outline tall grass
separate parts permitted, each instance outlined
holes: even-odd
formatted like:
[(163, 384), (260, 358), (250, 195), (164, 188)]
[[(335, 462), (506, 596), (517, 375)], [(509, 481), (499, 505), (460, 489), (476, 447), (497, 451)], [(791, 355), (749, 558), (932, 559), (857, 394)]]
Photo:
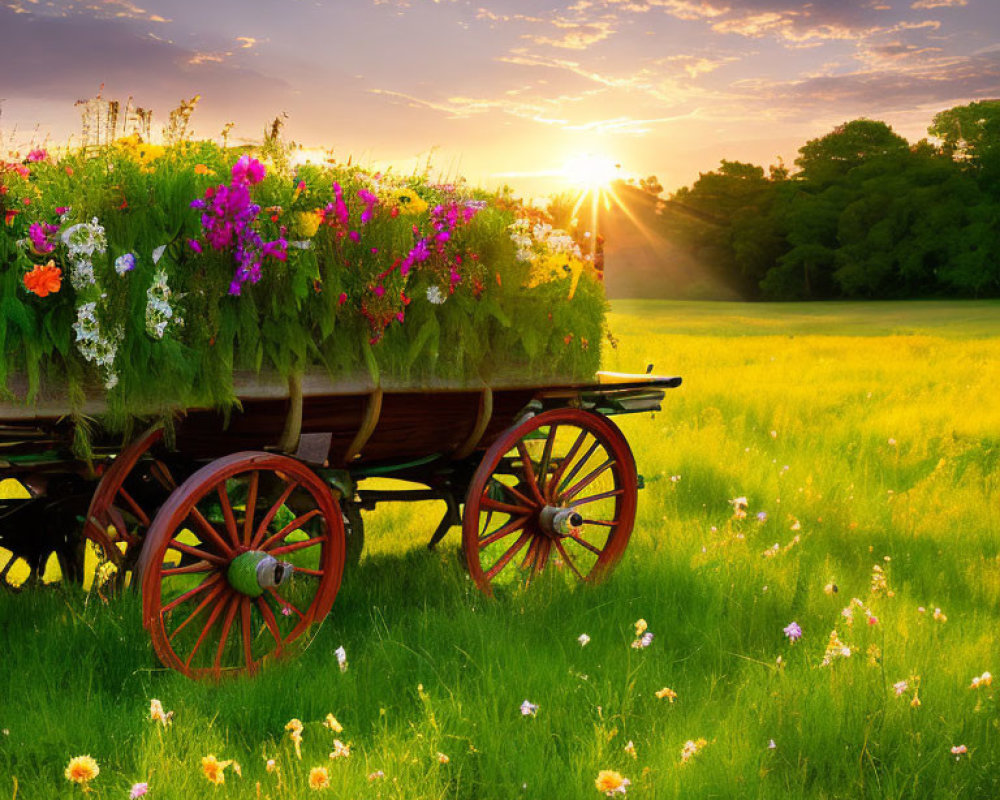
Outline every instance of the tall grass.
[[(607, 584), (571, 590), (544, 579), (524, 593), (491, 602), (476, 593), (459, 562), (455, 532), (434, 554), (422, 549), (441, 511), (435, 506), (386, 507), (366, 516), (369, 543), (361, 566), (347, 575), (332, 614), (297, 656), (252, 680), (198, 685), (159, 668), (142, 627), (136, 598), (103, 602), (62, 585), (0, 598), (0, 797), (61, 798), (79, 792), (61, 774), (71, 755), (90, 753), (102, 768), (92, 786), (99, 797), (126, 797), (132, 782), (149, 781), (151, 798), (308, 796), (308, 768), (324, 764), (331, 776), (330, 796), (364, 798), (599, 798), (593, 779), (605, 768), (629, 777), (628, 797), (992, 798), (1000, 794), (1000, 677), (988, 688), (968, 689), (973, 675), (1000, 674), (1000, 398), (1000, 304), (988, 303), (766, 306), (633, 302), (616, 304), (610, 322), (619, 347), (605, 351), (605, 367), (681, 374), (686, 384), (667, 396), (662, 414), (620, 419), (646, 481), (637, 526), (624, 561)], [(200, 773), (200, 758), (209, 753), (241, 763), (242, 778), (227, 769), (226, 785), (213, 788)], [(834, 628), (851, 655), (820, 666)], [(283, 726), (294, 716), (305, 723), (301, 761)], [(148, 720), (153, 696), (176, 714), (169, 728)], [(648, 649), (631, 648), (639, 617), (656, 636)], [(334, 737), (352, 745), (350, 758), (328, 759)], [(707, 740), (686, 764), (680, 756), (686, 740)], [(734, 519), (733, 498), (747, 497), (747, 519)], [(781, 632), (794, 620), (804, 632), (794, 645)], [(331, 711), (345, 728), (336, 735), (321, 724)], [(341, 674), (332, 652), (345, 646), (349, 669)], [(851, 627), (840, 612), (858, 598)], [(539, 706), (535, 716), (520, 714), (525, 698)], [(871, 591), (875, 565), (888, 585)], [(654, 694), (665, 686), (678, 693), (673, 703)]]

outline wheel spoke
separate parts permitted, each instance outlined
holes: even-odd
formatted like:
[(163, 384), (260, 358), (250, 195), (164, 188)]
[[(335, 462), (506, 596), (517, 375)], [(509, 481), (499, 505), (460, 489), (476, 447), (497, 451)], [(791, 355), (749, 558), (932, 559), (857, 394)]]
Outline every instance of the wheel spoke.
[(564, 493), (561, 497), (562, 501), (570, 500), (583, 489), (589, 485), (602, 474), (612, 467), (616, 465), (615, 459), (608, 459), (599, 467)]
[(125, 501), (139, 521), (144, 527), (148, 527), (150, 523), (150, 518), (141, 507), (122, 486), (118, 488), (118, 493)]
[(480, 502), (481, 507), (486, 509), (514, 515), (519, 515), (530, 514), (533, 510), (531, 507), (507, 504), (495, 500), (484, 494)]
[(293, 491), (297, 488), (299, 484), (293, 481), (283, 491), (280, 497), (271, 507), (265, 515), (258, 527), (256, 532), (250, 544), (251, 550), (259, 547), (267, 532), (268, 527), (277, 513), (287, 500)]
[(558, 485), (564, 471), (579, 450), (588, 435), (588, 431), (584, 429), (580, 433), (559, 465), (553, 473), (551, 480), (549, 483), (550, 488)]
[(520, 565), (520, 569), (524, 571), (529, 569), (533, 563), (536, 554), (541, 542), (541, 537), (537, 536), (534, 536), (529, 546), (526, 554)]
[(154, 461), (151, 467), (150, 471), (153, 476), (160, 484), (163, 488), (171, 492), (177, 487), (177, 483), (169, 469), (165, 463), (161, 461)]
[(194, 645), (185, 662), (185, 666), (189, 668), (191, 663), (207, 636), (210, 630), (214, 625), (228, 600), (223, 600), (214, 607), (209, 616), (209, 618)]
[(624, 489), (617, 489), (590, 496), (580, 499), (574, 499), (569, 508), (576, 508), (579, 506), (616, 496), (620, 496), (624, 494)]
[(486, 578), (491, 581), (499, 571), (503, 569), (532, 536), (530, 532), (524, 531), (518, 539), (498, 560), (491, 569), (486, 572)]
[(253, 471), (250, 476), (248, 492), (245, 504), (244, 517), (243, 544), (249, 546), (252, 537), (253, 525), (259, 485), (259, 471)]
[(529, 517), (523, 516), (512, 520), (479, 540), (479, 545), (481, 549), (493, 544), (503, 538), (523, 528)]
[(306, 513), (297, 517), (289, 523), (277, 533), (272, 535), (259, 546), (260, 550), (268, 551), (269, 547), (276, 542), (283, 539), (292, 532), (302, 527), (305, 523), (322, 512), (318, 509), (314, 509)]
[(603, 550), (590, 543), (577, 534), (570, 534), (567, 538), (577, 543), (593, 553), (599, 556), (603, 555)]
[(302, 574), (315, 577), (323, 577), (325, 573), (321, 570), (295, 566), (294, 569), (295, 574)]
[(523, 439), (517, 442), (516, 448), (521, 458), (522, 469), (526, 481), (530, 487), (537, 503), (541, 505), (545, 505), (545, 500), (540, 491), (535, 475), (534, 470), (529, 453)]
[(217, 493), (218, 493), (227, 531), (232, 544), (235, 548), (240, 545), (235, 516), (224, 481), (217, 486)]
[(305, 614), (294, 605), (285, 599), (272, 587), (267, 587), (267, 591), (279, 604), (283, 610), (288, 609), (296, 613), (299, 617), (303, 619), (305, 618)]
[(138, 543), (139, 539), (128, 531), (126, 523), (120, 511), (114, 506), (108, 507), (108, 515), (118, 535), (120, 540), (132, 545)]
[(583, 466), (589, 461), (600, 445), (600, 441), (596, 438), (583, 457), (577, 461), (569, 472), (559, 483), (557, 487), (554, 491), (555, 496), (561, 496), (566, 486), (568, 486), (573, 479)]
[(619, 524), (617, 520), (598, 520), (584, 519), (582, 524), (599, 525), (597, 526), (614, 527)]
[(555, 539), (555, 546), (562, 559), (573, 571), (579, 578), (581, 580), (586, 580), (586, 577), (578, 569), (559, 539)]
[(169, 568), (163, 569), (161, 573), (163, 577), (167, 577), (175, 575), (200, 573), (212, 571), (216, 567), (208, 562), (203, 560), (198, 562), (184, 566), (173, 568)]
[(229, 606), (224, 619), (215, 658), (214, 667), (214, 671), (217, 676), (220, 672), (220, 666), (225, 647), (234, 618), (240, 602), (235, 595), (225, 601)]
[(252, 628), (251, 603), (250, 598), (245, 596), (240, 599), (241, 623), (243, 650), (243, 654), (246, 666), (249, 672), (254, 672), (255, 668), (252, 653)]
[(227, 559), (212, 553), (207, 552), (187, 544), (178, 541), (175, 539), (168, 544), (168, 549), (174, 549), (186, 554), (191, 555), (200, 560), (208, 561), (219, 566), (223, 566), (228, 563)]
[(551, 539), (539, 537), (539, 543), (536, 549), (535, 559), (533, 567), (533, 572), (537, 574), (541, 573), (547, 565), (551, 549)]
[(163, 606), (160, 613), (164, 615), (185, 601), (210, 588), (221, 578), (221, 574), (215, 573), (192, 589), (189, 590)]
[(539, 467), (539, 488), (543, 496), (547, 497), (546, 490), (546, 480), (557, 430), (559, 426), (554, 424), (549, 427), (549, 432), (546, 439)]
[(212, 602), (218, 599), (224, 593), (226, 588), (223, 584), (219, 584), (204, 598), (189, 616), (182, 621), (169, 635), (169, 641), (171, 641), (194, 619)]
[(291, 543), (268, 551), (272, 555), (278, 555), (285, 554), (306, 548), (311, 547), (326, 541), (326, 536), (317, 536), (309, 539)]
[(505, 491), (512, 495), (528, 508), (537, 504), (532, 500), (519, 491), (516, 487), (511, 486), (495, 480), (494, 484), (500, 487)]
[(279, 653), (283, 642), (277, 622), (273, 612), (263, 596), (257, 598), (257, 605), (264, 619), (266, 626), (274, 639), (278, 649), (276, 652)]
[[(233, 549), (226, 543), (213, 526), (195, 506), (192, 506), (189, 515), (196, 523), (198, 527), (204, 535), (216, 545), (225, 556), (232, 557), (234, 553)], [(203, 539), (204, 543), (209, 543)]]

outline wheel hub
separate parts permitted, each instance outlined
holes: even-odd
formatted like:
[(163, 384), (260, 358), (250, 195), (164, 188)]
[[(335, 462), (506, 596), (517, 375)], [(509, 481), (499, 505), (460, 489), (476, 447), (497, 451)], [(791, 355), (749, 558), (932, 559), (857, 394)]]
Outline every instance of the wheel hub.
[(545, 505), (539, 513), (539, 524), (542, 531), (553, 538), (563, 538), (571, 535), (579, 530), (583, 523), (583, 518), (575, 509), (556, 506)]
[(237, 555), (230, 563), (226, 573), (228, 582), (237, 591), (249, 597), (260, 597), (268, 587), (276, 587), (285, 583), (291, 578), (294, 568), (291, 563), (280, 561), (263, 551), (250, 550)]

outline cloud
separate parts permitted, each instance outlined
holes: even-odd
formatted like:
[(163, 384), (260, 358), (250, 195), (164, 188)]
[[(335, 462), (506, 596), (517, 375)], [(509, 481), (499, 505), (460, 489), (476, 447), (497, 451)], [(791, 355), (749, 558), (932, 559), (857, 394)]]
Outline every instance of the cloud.
[(241, 36), (240, 37), (236, 37), (235, 41), (241, 44), (240, 45), (241, 49), (250, 49), (260, 42), (255, 37)]
[(962, 7), (967, 5), (968, 0), (917, 0), (909, 6), (913, 9), (932, 9), (952, 7)]
[(553, 20), (551, 24), (561, 31), (561, 35), (555, 38), (547, 36), (534, 34), (523, 34), (522, 38), (530, 40), (539, 45), (548, 45), (564, 49), (583, 50), (612, 36), (615, 31), (610, 22), (600, 21), (581, 23), (558, 19)]

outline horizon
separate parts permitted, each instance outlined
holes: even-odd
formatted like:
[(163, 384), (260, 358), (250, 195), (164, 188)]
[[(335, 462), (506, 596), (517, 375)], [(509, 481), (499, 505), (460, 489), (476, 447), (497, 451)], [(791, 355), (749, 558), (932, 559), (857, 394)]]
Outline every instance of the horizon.
[(233, 122), (232, 143), (253, 142), (276, 115), (287, 114), (285, 135), (309, 149), (332, 148), (334, 157), (406, 173), (430, 160), (443, 175), (461, 175), (485, 189), (507, 184), (524, 197), (581, 188), (580, 160), (620, 165), (614, 176), (626, 179), (655, 174), (667, 191), (690, 184), (725, 158), (769, 166), (780, 159), (791, 168), (800, 145), (860, 116), (885, 121), (912, 143), (924, 137), (935, 113), (955, 105), (1000, 95), (1000, 9), (982, 0), (828, 0), (582, 0), (541, 4), (518, 0), (366, 0), (344, 8), (324, 2), (219, 2), (208, 6), (184, 0), (86, 0), (0, 0), (0, 73), (15, 77), (0, 89), (0, 132), (6, 149), (44, 141), (64, 142), (81, 129), (74, 101), (98, 95), (154, 109), (154, 126), (183, 98), (203, 97), (191, 123), (195, 137), (217, 139), (224, 123)]

